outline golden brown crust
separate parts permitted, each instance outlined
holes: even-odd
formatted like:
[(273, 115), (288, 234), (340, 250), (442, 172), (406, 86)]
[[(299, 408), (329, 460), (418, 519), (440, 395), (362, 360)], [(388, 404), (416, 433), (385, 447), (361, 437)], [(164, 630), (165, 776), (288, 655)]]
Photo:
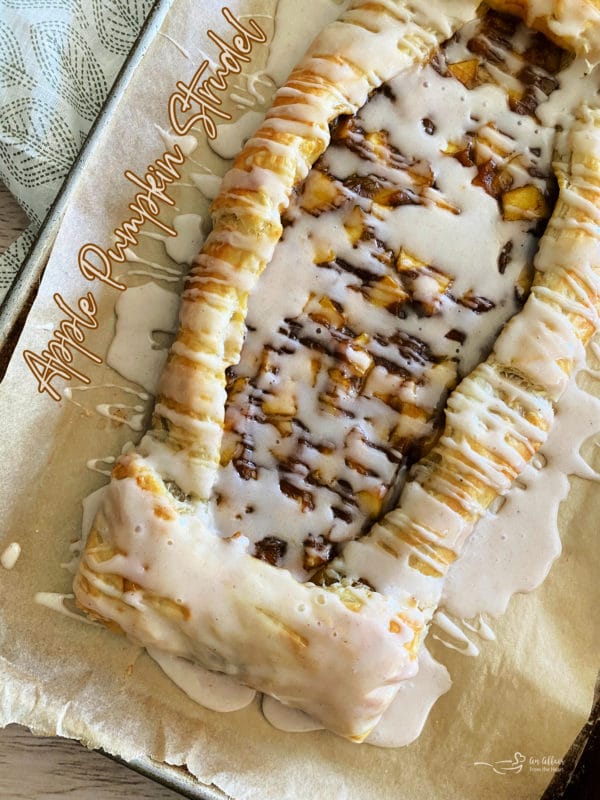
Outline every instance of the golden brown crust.
[[(233, 587), (223, 601), (222, 629), (211, 622), (192, 620), (170, 599), (147, 590), (123, 575), (103, 572), (102, 563), (121, 554), (112, 533), (134, 537), (125, 525), (131, 498), (150, 509), (150, 526), (160, 533), (168, 523), (184, 520), (187, 503), (208, 500), (220, 459), (225, 399), (225, 369), (238, 359), (243, 336), (246, 302), (281, 233), (281, 214), (293, 189), (328, 143), (328, 124), (341, 113), (353, 113), (366, 101), (369, 91), (399, 69), (425, 59), (436, 45), (474, 12), (477, 3), (447, 1), (457, 12), (435, 19), (431, 9), (441, 15), (440, 4), (383, 3), (355, 2), (344, 19), (327, 30), (279, 94), (264, 124), (236, 160), (213, 207), (214, 228), (187, 281), (181, 312), (181, 326), (162, 379), (151, 429), (141, 444), (141, 452), (118, 460), (108, 493), (114, 516), (101, 512), (96, 518), (74, 587), (79, 604), (99, 618), (114, 620), (137, 641), (156, 643), (155, 618), (177, 637), (178, 651), (214, 668), (206, 653), (217, 654), (249, 684), (287, 699), (321, 719), (326, 726), (352, 739), (362, 739), (388, 704), (402, 675), (392, 665), (412, 664), (436, 602), (415, 609), (404, 597), (405, 606), (355, 583), (357, 572), (350, 558), (338, 559), (333, 573), (323, 574), (323, 587), (298, 584), (271, 565), (248, 556), (233, 572)], [(515, 342), (501, 355), (499, 350), (460, 385), (450, 400), (445, 433), (407, 486), (402, 502), (351, 552), (377, 551), (378, 556), (401, 562), (435, 580), (442, 577), (478, 518), (497, 495), (505, 491), (544, 440), (552, 418), (557, 388), (533, 380), (527, 366), (509, 356)], [(537, 298), (553, 312), (561, 297), (573, 303), (573, 280), (548, 268), (535, 284), (551, 293)], [(355, 668), (343, 687), (333, 686), (329, 697), (322, 694), (333, 666), (342, 658), (352, 658)], [(583, 342), (595, 326), (587, 313), (561, 308), (561, 316)], [(479, 409), (503, 437), (494, 442), (471, 432), (468, 422)], [(202, 522), (198, 534), (208, 571), (211, 555), (226, 546)], [(247, 599), (261, 582), (265, 590), (279, 585), (295, 608), (287, 608), (275, 590), (254, 605)], [(565, 175), (555, 218), (578, 213), (567, 201), (572, 186)], [(297, 610), (309, 606), (320, 631), (306, 627)], [(557, 351), (557, 365), (565, 373), (573, 366), (568, 355)], [(323, 591), (333, 598), (333, 612), (317, 608)], [(325, 647), (312, 645), (326, 630), (332, 634)], [(582, 196), (597, 201), (597, 188), (581, 188)], [(160, 469), (149, 466), (155, 456)], [(575, 158), (582, 157), (574, 142)]]

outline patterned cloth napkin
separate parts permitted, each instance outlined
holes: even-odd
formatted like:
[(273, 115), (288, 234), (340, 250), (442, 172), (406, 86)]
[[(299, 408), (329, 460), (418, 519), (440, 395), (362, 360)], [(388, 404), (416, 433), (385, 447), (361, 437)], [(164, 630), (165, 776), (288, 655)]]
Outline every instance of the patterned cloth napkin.
[(0, 258), (0, 299), (4, 296), (31, 243), (83, 142), (117, 74), (153, 4), (153, 0), (0, 0), (0, 177), (28, 215), (32, 225)]

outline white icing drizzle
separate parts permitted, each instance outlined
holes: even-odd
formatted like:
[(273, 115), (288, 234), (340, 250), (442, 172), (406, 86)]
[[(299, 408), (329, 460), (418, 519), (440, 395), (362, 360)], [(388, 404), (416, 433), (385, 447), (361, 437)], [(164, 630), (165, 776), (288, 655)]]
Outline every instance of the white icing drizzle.
[(462, 620), (462, 625), (471, 631), (475, 633), (482, 639), (489, 641), (495, 641), (496, 637), (491, 627), (483, 618), (481, 614), (479, 614), (474, 624), (466, 620)]
[(165, 674), (195, 702), (209, 709), (222, 712), (233, 712), (244, 708), (252, 702), (256, 694), (254, 690), (240, 684), (231, 677), (222, 673), (208, 671), (186, 659), (169, 654), (155, 648), (147, 648), (148, 655), (158, 664)]
[(207, 199), (212, 200), (218, 195), (222, 181), (222, 176), (211, 173), (191, 173), (191, 180), (196, 187)]
[(138, 287), (131, 287), (120, 295), (115, 306), (116, 320), (115, 336), (108, 350), (107, 363), (122, 376), (141, 386), (151, 394), (155, 393), (159, 377), (166, 361), (168, 350), (165, 346), (158, 346), (153, 337), (154, 332), (173, 333), (176, 328), (179, 297), (154, 283), (150, 282)]
[[(148, 239), (154, 239), (164, 244), (166, 254), (178, 264), (186, 264), (190, 266), (197, 255), (204, 240), (204, 233), (202, 229), (202, 217), (198, 214), (178, 214), (171, 223), (171, 227), (176, 232), (176, 236), (168, 236), (150, 231), (141, 231), (139, 236), (144, 236)], [(195, 182), (181, 185), (199, 188)]]
[(262, 71), (243, 75), (246, 84), (231, 92), (230, 99), (236, 106), (239, 109), (247, 110), (255, 107), (267, 108), (277, 87), (272, 78)]
[(480, 652), (478, 647), (474, 643), (464, 632), (456, 621), (452, 619), (447, 613), (440, 610), (434, 614), (433, 623), (447, 636), (451, 638), (451, 642), (434, 633), (431, 634), (433, 639), (439, 641), (446, 647), (450, 649), (455, 650), (466, 656), (473, 657), (478, 656)]
[(261, 707), (262, 713), (269, 723), (279, 730), (290, 733), (304, 733), (323, 729), (322, 725), (305, 713), (296, 708), (284, 705), (273, 697), (263, 694)]
[(107, 389), (115, 390), (129, 396), (134, 396), (143, 402), (134, 404), (110, 402), (106, 403), (99, 403), (94, 406), (95, 413), (121, 425), (126, 425), (135, 431), (143, 430), (144, 421), (147, 414), (150, 395), (145, 392), (141, 392), (134, 388), (112, 384), (86, 385), (65, 388), (63, 396), (73, 404), (89, 413), (89, 409), (83, 404), (74, 399), (74, 392), (95, 392)]
[[(181, 276), (169, 275), (165, 274), (158, 275), (153, 271), (142, 269), (128, 271), (127, 275), (132, 276), (146, 277), (155, 280), (163, 281), (168, 284), (174, 284), (179, 282)], [(120, 274), (119, 279), (122, 279), (124, 276)]]
[(233, 122), (221, 124), (217, 126), (217, 138), (210, 142), (211, 149), (222, 158), (227, 159), (231, 159), (239, 153), (245, 143), (259, 127), (264, 118), (264, 112), (249, 110)]
[(187, 214), (177, 215), (173, 220), (172, 226), (177, 233), (177, 237), (171, 237), (165, 238), (165, 248), (169, 257), (179, 264), (184, 264), (191, 265), (198, 253), (204, 240), (204, 233), (202, 228), (203, 222), (201, 215), (191, 213)]
[(159, 33), (160, 36), (170, 42), (186, 59), (190, 60), (191, 57), (187, 50), (177, 42), (177, 41), (167, 34), (161, 31)]
[(194, 136), (190, 134), (182, 136), (178, 135), (159, 126), (154, 125), (168, 150), (173, 151), (175, 146), (179, 147), (183, 154), (188, 157), (195, 151), (198, 146), (198, 139)]
[(116, 457), (111, 455), (89, 459), (86, 463), (87, 468), (100, 474), (109, 477), (111, 472), (111, 465), (115, 463)]
[(21, 545), (17, 542), (12, 542), (4, 549), (0, 556), (0, 563), (5, 570), (12, 570), (15, 566), (21, 554)]
[(96, 410), (99, 415), (118, 423), (127, 425), (134, 431), (140, 431), (144, 429), (144, 421), (146, 414), (145, 406), (140, 404), (130, 405), (122, 403), (101, 403), (96, 406)]
[(62, 615), (89, 625), (100, 627), (100, 623), (96, 622), (82, 613), (71, 609), (64, 603), (74, 602), (74, 595), (70, 594), (51, 592), (37, 592), (34, 596), (34, 602)]
[(155, 280), (162, 280), (168, 282), (176, 282), (182, 277), (182, 273), (180, 269), (170, 266), (166, 264), (147, 260), (140, 257), (130, 248), (126, 248), (124, 254), (128, 262), (143, 264), (151, 268), (151, 270), (130, 270), (117, 277), (120, 279), (128, 275), (147, 275), (151, 277)]

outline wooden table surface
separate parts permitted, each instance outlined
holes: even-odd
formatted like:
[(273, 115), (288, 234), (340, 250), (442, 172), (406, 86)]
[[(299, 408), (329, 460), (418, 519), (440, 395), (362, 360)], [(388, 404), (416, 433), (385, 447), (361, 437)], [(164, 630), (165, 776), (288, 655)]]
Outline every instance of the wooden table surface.
[[(37, 738), (21, 727), (14, 725), (0, 731), (0, 800), (60, 800), (65, 797), (71, 800), (176, 800), (180, 795), (172, 792), (95, 752), (87, 750), (77, 743), (57, 738)], [(0, 183), (0, 254), (27, 225), (27, 218), (4, 187)]]

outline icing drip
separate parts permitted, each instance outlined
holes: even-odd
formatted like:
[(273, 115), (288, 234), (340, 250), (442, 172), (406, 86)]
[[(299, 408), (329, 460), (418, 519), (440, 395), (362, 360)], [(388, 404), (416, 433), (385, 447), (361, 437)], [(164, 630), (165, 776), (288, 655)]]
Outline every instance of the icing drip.
[(408, 745), (419, 737), (431, 708), (438, 698), (449, 690), (451, 685), (450, 676), (446, 668), (432, 657), (426, 647), (422, 647), (419, 653), (419, 670), (415, 676), (402, 684), (396, 697), (377, 726), (367, 739), (367, 743), (375, 746), (396, 748)]
[(261, 711), (269, 723), (280, 730), (290, 733), (304, 733), (324, 729), (321, 725), (307, 714), (295, 708), (284, 705), (274, 698), (264, 694), (262, 701)]
[(86, 464), (87, 468), (105, 476), (110, 477), (112, 466), (116, 460), (114, 456), (105, 456), (88, 460)]
[(130, 269), (123, 275), (117, 276), (121, 279), (126, 276), (135, 276), (146, 275), (156, 280), (161, 280), (167, 282), (178, 282), (182, 276), (181, 270), (165, 264), (146, 260), (137, 255), (131, 248), (127, 248), (124, 253), (128, 262), (142, 264), (152, 268), (149, 270), (134, 270)]
[(170, 237), (165, 240), (165, 248), (167, 255), (177, 263), (191, 265), (197, 254), (204, 240), (204, 234), (202, 228), (202, 217), (196, 214), (184, 214), (175, 216), (172, 224), (174, 229), (177, 233), (177, 237)]
[(0, 555), (0, 563), (5, 570), (12, 570), (15, 566), (21, 554), (21, 545), (17, 542), (12, 542), (6, 547)]
[(147, 283), (139, 287), (131, 287), (120, 295), (115, 307), (116, 319), (116, 332), (107, 355), (107, 363), (125, 378), (141, 386), (149, 393), (155, 392), (159, 376), (166, 362), (168, 352), (166, 347), (158, 347), (153, 337), (156, 331), (170, 333), (175, 331), (179, 300), (178, 296), (153, 283)]
[(222, 180), (222, 176), (217, 175), (210, 173), (203, 174), (201, 173), (192, 173), (191, 177), (194, 184), (207, 199), (212, 200), (216, 197), (220, 189)]
[(74, 598), (74, 594), (68, 594), (49, 592), (37, 592), (34, 596), (34, 602), (64, 616), (84, 623), (90, 625), (100, 627), (100, 623), (96, 622), (75, 609)]
[(474, 657), (479, 655), (480, 652), (477, 646), (466, 636), (457, 623), (448, 616), (444, 611), (439, 611), (434, 614), (433, 622), (445, 635), (455, 641), (448, 641), (433, 632), (432, 638), (441, 642), (446, 647), (457, 651), (466, 656)]
[(154, 648), (148, 648), (148, 654), (160, 667), (167, 676), (177, 685), (194, 701), (212, 710), (223, 712), (230, 712), (242, 709), (251, 703), (255, 696), (256, 691), (238, 683), (232, 678), (221, 673), (208, 671), (189, 661), (163, 652)]

